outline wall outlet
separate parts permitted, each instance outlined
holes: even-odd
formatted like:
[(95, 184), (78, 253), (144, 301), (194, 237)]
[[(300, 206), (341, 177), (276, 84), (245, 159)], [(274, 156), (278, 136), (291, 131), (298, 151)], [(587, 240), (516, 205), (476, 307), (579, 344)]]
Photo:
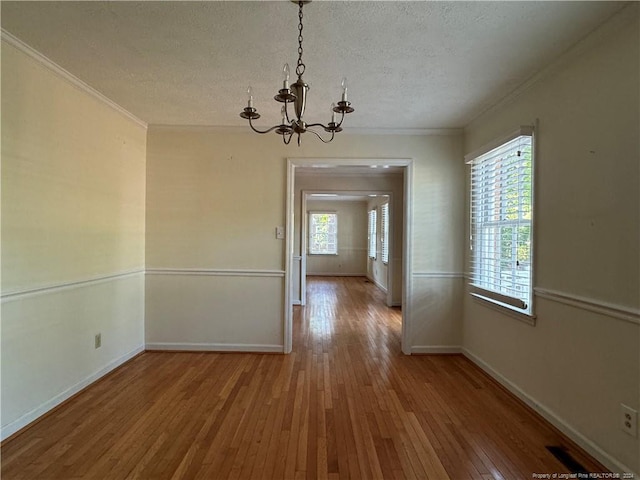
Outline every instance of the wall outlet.
[(94, 348), (97, 349), (101, 347), (101, 333), (99, 333), (95, 335), (94, 342)]
[(637, 428), (638, 422), (637, 415), (637, 411), (626, 405), (620, 403), (620, 413), (621, 429), (626, 433), (634, 437), (637, 437)]

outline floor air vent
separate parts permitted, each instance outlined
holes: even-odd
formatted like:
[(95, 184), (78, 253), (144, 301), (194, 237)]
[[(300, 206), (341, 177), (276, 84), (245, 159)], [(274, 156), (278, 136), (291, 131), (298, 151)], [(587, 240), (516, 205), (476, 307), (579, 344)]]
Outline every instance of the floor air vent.
[(558, 446), (546, 446), (546, 449), (557, 459), (570, 470), (571, 473), (589, 473), (586, 468), (582, 465), (569, 454), (564, 447)]

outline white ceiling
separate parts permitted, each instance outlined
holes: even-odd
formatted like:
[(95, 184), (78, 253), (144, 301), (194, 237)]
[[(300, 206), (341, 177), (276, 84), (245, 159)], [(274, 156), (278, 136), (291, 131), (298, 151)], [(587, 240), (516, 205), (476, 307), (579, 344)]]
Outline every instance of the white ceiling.
[[(311, 85), (306, 117), (307, 122), (328, 122), (330, 102), (339, 100), (341, 79), (344, 74), (349, 78), (349, 98), (356, 110), (345, 122), (347, 127), (397, 129), (461, 128), (485, 109), (505, 97), (625, 5), (621, 2), (476, 2), (328, 1), (316, 0), (304, 7), (304, 60), (307, 69), (304, 78)], [(246, 125), (238, 115), (246, 103), (246, 87), (253, 86), (256, 107), (264, 117), (257, 122), (263, 125), (279, 122), (279, 106), (272, 98), (281, 86), (281, 71), (284, 61), (295, 67), (297, 55), (297, 7), (288, 1), (167, 2), (1, 2), (1, 27), (41, 53), (147, 123), (154, 124), (229, 126)]]

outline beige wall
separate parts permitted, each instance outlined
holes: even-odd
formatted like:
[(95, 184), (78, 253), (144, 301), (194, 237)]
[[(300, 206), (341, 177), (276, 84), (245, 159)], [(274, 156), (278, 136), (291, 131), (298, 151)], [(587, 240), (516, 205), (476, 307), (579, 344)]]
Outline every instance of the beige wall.
[[(306, 275), (366, 275), (367, 261), (367, 221), (366, 202), (362, 201), (307, 201), (307, 212), (335, 212), (338, 216), (338, 255), (311, 255), (307, 254)], [(307, 236), (309, 231), (307, 226)]]
[[(143, 347), (144, 243), (144, 217), (146, 129), (72, 84), (3, 40), (2, 49), (2, 437), (6, 437)], [(94, 350), (94, 336), (97, 332), (102, 334), (102, 347)]]
[(273, 138), (259, 137), (257, 142), (249, 135), (229, 135), (190, 129), (174, 130), (150, 127), (148, 136), (147, 179), (147, 232), (146, 341), (148, 348), (172, 349), (197, 348), (243, 350), (282, 351), (284, 303), (284, 240), (276, 239), (275, 228), (284, 225), (286, 167), (281, 157), (273, 155)]
[[(462, 272), (463, 190), (464, 169), (461, 163), (461, 142), (459, 136), (372, 136), (342, 135), (328, 146), (306, 136), (301, 147), (285, 146), (275, 134), (262, 136), (249, 133), (222, 133), (206, 129), (149, 127), (147, 148), (147, 218), (146, 255), (148, 272), (146, 294), (146, 342), (153, 348), (184, 348), (195, 343), (204, 348), (245, 349), (248, 344), (254, 350), (277, 351), (283, 344), (285, 242), (275, 238), (275, 227), (285, 225), (286, 161), (287, 157), (364, 158), (413, 158), (417, 187), (413, 188), (414, 222), (412, 241), (418, 244), (411, 266), (420, 273)], [(460, 345), (461, 320), (459, 301), (450, 296), (450, 301), (440, 301), (433, 310), (420, 304), (410, 305), (420, 314), (411, 319), (416, 331), (411, 340), (413, 346)], [(197, 283), (212, 282), (228, 293), (222, 303), (215, 296), (184, 296)], [(442, 290), (449, 291), (452, 280), (461, 287), (460, 279), (434, 277), (425, 301)], [(233, 317), (233, 308), (242, 304), (245, 322), (238, 323), (234, 339), (225, 334)], [(333, 189), (354, 190), (352, 178), (332, 183)], [(201, 335), (197, 340), (190, 337), (184, 325), (205, 325), (197, 328)], [(253, 280), (250, 286), (234, 285), (240, 275)], [(274, 289), (269, 299), (260, 294), (264, 288)], [(296, 205), (299, 205), (299, 189), (307, 188), (296, 182)], [(162, 307), (169, 304), (181, 306), (169, 311)], [(435, 319), (447, 319), (433, 327)], [(275, 307), (272, 297), (281, 299)]]
[(639, 266), (640, 214), (639, 79), (638, 4), (626, 8), (613, 24), (594, 34), (580, 50), (516, 99), (478, 118), (465, 130), (465, 151), (469, 152), (511, 130), (539, 119), (536, 156), (537, 174), (535, 214), (536, 323), (533, 327), (492, 310), (466, 296), (464, 312), (464, 348), (540, 411), (578, 439), (615, 471), (640, 471), (640, 443), (619, 429), (620, 402), (638, 410), (640, 397)]
[[(514, 100), (479, 117), (465, 129), (464, 148), (460, 136), (369, 136), (342, 134), (329, 146), (304, 137), (302, 147), (283, 146), (278, 137), (182, 128), (143, 128), (2, 41), (2, 438), (15, 431), (144, 347), (155, 348), (281, 351), (283, 343), (285, 241), (275, 238), (275, 227), (285, 225), (286, 158), (411, 158), (410, 198), (402, 198), (402, 180), (312, 176), (296, 178), (294, 202), (299, 213), (301, 189), (390, 190), (394, 196), (393, 216), (398, 220), (409, 202), (409, 300), (404, 306), (411, 352), (435, 352), (462, 349), (472, 358), (613, 469), (639, 471), (640, 443), (619, 430), (619, 403), (640, 408), (639, 260), (639, 227), (638, 6), (633, 4), (620, 15), (630, 18), (590, 37), (590, 45)], [(465, 179), (462, 155), (522, 124), (528, 124), (539, 118), (537, 162), (536, 243), (537, 324), (533, 327), (471, 301), (464, 288)], [(393, 253), (394, 303), (401, 298), (403, 228), (395, 227)], [(102, 332), (102, 348), (93, 349), (93, 337)]]

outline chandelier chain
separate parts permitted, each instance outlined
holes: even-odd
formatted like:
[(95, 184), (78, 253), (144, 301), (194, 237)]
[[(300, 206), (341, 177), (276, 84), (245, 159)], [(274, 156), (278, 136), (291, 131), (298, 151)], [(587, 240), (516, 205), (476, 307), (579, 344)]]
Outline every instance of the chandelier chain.
[(302, 24), (303, 16), (303, 3), (301, 0), (299, 3), (299, 20), (298, 31), (299, 29), (298, 41), (299, 45), (298, 50), (298, 59), (296, 69), (296, 73), (300, 78), (304, 72), (306, 67), (302, 60), (303, 49), (302, 45), (303, 39), (302, 33), (303, 29), (303, 22)]

